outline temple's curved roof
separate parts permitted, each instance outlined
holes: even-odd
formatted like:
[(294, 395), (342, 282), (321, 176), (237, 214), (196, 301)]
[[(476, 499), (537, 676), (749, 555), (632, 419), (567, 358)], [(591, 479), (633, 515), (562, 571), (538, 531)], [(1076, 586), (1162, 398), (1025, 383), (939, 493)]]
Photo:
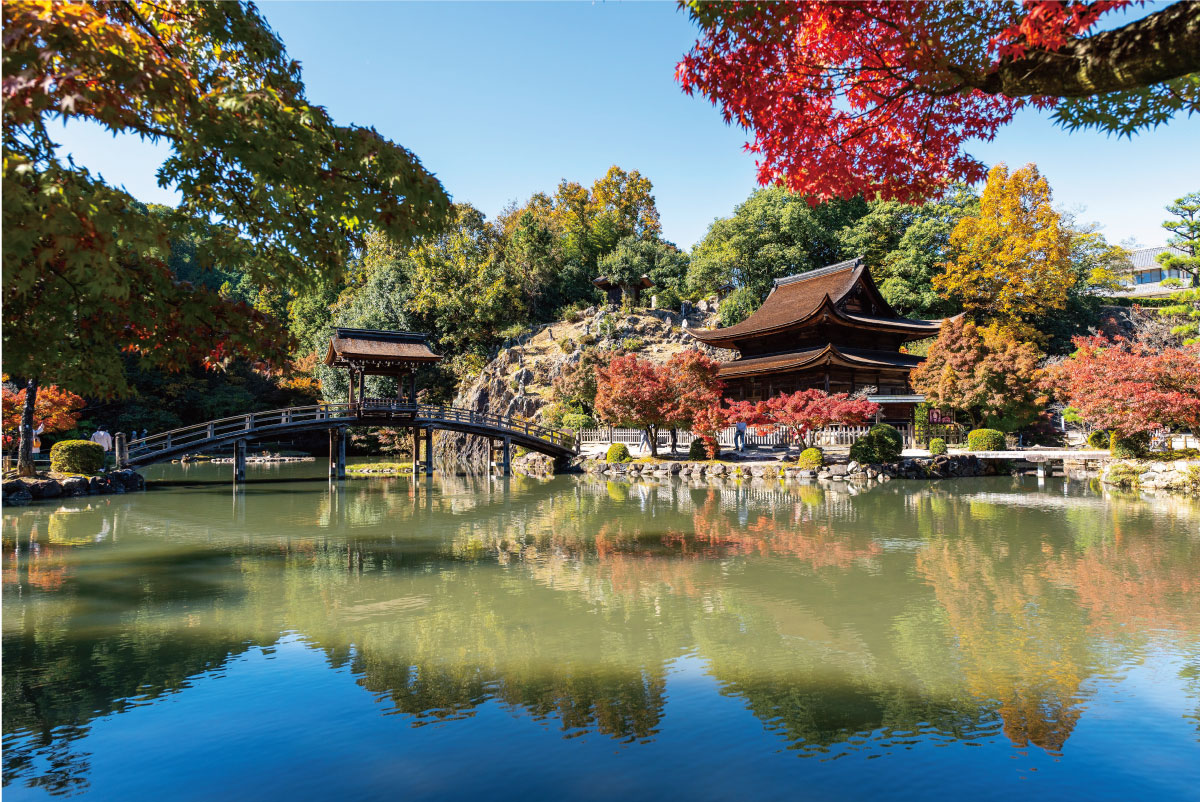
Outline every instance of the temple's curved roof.
[(720, 364), (719, 374), (720, 378), (742, 377), (760, 374), (775, 374), (803, 369), (812, 366), (829, 364), (863, 368), (913, 368), (924, 360), (920, 356), (896, 352), (846, 348), (839, 348), (831, 344), (823, 347), (737, 360)]
[[(772, 290), (758, 310), (745, 320), (729, 328), (689, 330), (690, 335), (703, 342), (720, 347), (736, 347), (735, 341), (768, 335), (805, 324), (822, 315), (837, 318), (851, 326), (891, 331), (919, 336), (935, 336), (943, 323), (939, 320), (914, 320), (901, 317), (878, 292), (862, 258), (856, 258), (812, 271), (775, 280)], [(844, 311), (841, 302), (860, 285), (869, 302), (880, 314), (866, 315)]]

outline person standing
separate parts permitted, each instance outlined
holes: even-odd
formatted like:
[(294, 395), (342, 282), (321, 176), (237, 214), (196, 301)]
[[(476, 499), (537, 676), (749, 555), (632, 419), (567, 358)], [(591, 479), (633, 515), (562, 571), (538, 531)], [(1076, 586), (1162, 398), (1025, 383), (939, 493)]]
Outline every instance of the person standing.
[(101, 445), (105, 452), (111, 451), (112, 445), (112, 436), (102, 427), (92, 434), (91, 441)]
[(744, 451), (747, 426), (746, 421), (738, 421), (736, 424), (736, 428), (734, 440), (735, 448), (739, 453)]

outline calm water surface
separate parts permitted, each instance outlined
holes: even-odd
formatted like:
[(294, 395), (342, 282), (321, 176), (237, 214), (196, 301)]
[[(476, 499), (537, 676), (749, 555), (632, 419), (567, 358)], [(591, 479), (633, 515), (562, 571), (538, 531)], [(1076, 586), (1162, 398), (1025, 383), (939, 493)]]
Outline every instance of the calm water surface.
[(1200, 784), (1200, 509), (1184, 501), (1102, 495), (1076, 483), (995, 478), (929, 484), (898, 481), (857, 494), (756, 482), (720, 488), (610, 483), (592, 478), (377, 480), (329, 484), (296, 479), (324, 474), (324, 463), (253, 469), (251, 475), (277, 479), (231, 493), (228, 466), (162, 467), (153, 476), (183, 483), (137, 495), (85, 498), (6, 511), (3, 520), (3, 795), (13, 800), (72, 794), (108, 799), (724, 799), (1010, 799), (1198, 799)]

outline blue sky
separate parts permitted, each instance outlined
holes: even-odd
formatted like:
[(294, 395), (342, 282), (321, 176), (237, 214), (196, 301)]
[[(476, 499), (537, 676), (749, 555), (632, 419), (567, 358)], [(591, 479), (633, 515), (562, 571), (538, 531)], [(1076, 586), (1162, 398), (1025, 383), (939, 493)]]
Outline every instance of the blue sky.
[[(417, 154), (458, 201), (468, 201), (494, 217), (507, 203), (556, 186), (563, 177), (589, 185), (614, 163), (652, 179), (666, 237), (687, 249), (699, 240), (715, 217), (726, 216), (755, 186), (753, 158), (742, 151), (746, 133), (724, 125), (718, 110), (701, 98), (684, 96), (673, 79), (674, 65), (695, 39), (695, 30), (673, 3), (502, 3), (264, 2), (259, 7), (303, 68), (310, 101), (326, 106), (337, 122), (372, 126)], [(1162, 243), (1163, 205), (1188, 192), (1200, 191), (1200, 162), (1195, 156), (1200, 136), (1200, 117), (1181, 118), (1130, 140), (1058, 129), (1043, 115), (1028, 112), (1000, 131), (997, 140), (967, 149), (990, 165), (1002, 160), (1014, 167), (1033, 160), (1050, 180), (1058, 204), (1100, 224), (1111, 242), (1135, 238), (1143, 245)], [(154, 174), (164, 152), (137, 140), (115, 140), (100, 129), (74, 125), (58, 133), (65, 152), (143, 200), (174, 203), (173, 193), (157, 188)]]

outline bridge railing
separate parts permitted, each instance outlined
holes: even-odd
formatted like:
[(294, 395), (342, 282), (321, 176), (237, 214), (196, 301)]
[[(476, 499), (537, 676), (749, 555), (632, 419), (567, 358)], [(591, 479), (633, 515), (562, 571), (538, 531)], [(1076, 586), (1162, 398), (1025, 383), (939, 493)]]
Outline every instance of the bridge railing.
[(126, 448), (126, 458), (133, 461), (166, 451), (177, 451), (192, 445), (199, 447), (210, 440), (234, 436), (243, 431), (248, 435), (296, 425), (326, 421), (345, 421), (348, 425), (384, 413), (415, 418), (432, 423), (456, 423), (497, 429), (512, 434), (521, 434), (548, 442), (567, 449), (575, 449), (575, 439), (573, 433), (556, 430), (521, 417), (481, 413), (443, 405), (411, 404), (385, 399), (369, 399), (358, 404), (323, 404), (258, 412), (210, 421), (130, 440)]

